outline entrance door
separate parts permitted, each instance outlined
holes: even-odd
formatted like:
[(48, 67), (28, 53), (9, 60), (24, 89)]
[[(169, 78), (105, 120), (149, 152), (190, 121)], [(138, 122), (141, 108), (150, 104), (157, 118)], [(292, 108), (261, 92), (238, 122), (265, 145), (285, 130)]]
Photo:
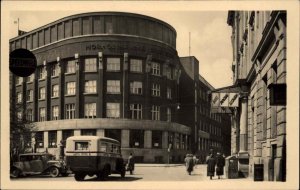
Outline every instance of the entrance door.
[(269, 175), (270, 173), (270, 181), (275, 181), (275, 172), (274, 168), (276, 156), (277, 145), (275, 143), (273, 146), (272, 144), (271, 152), (272, 150), (271, 154), (271, 158), (270, 169), (269, 173), (270, 171)]

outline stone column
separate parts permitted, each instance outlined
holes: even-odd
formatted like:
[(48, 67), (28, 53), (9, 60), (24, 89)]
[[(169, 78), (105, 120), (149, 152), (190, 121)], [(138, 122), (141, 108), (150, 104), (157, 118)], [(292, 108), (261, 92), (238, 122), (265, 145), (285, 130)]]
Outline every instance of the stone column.
[(44, 131), (44, 147), (45, 149), (48, 148), (48, 131)]
[(57, 130), (57, 144), (56, 142), (57, 145), (61, 144), (62, 136), (62, 130)]
[(247, 120), (248, 102), (247, 97), (242, 97), (241, 100), (240, 119), (240, 133), (239, 131), (240, 137), (240, 147), (238, 155), (238, 159), (239, 163), (238, 165), (238, 169), (240, 173), (241, 177), (248, 177), (249, 173), (249, 155), (247, 151)]
[(145, 130), (144, 139), (144, 147), (147, 148), (152, 148), (152, 131), (150, 130)]
[(74, 130), (74, 136), (80, 136), (81, 135), (81, 131), (79, 130)]
[(102, 52), (98, 52), (98, 56), (99, 60), (98, 65), (98, 73), (97, 90), (98, 95), (97, 102), (97, 108), (96, 106), (97, 112), (97, 118), (102, 118), (104, 117), (103, 110), (104, 105), (103, 98), (103, 91), (104, 93), (103, 84), (103, 54)]
[(96, 136), (103, 137), (105, 136), (105, 132), (104, 129), (97, 129), (96, 134)]
[(163, 131), (162, 134), (162, 149), (168, 149), (168, 132), (167, 131)]
[(247, 118), (248, 120), (247, 116), (248, 102), (247, 97), (243, 97), (242, 99), (241, 97), (241, 105), (240, 122), (240, 148), (239, 153), (248, 151), (247, 150)]
[(80, 118), (81, 116), (81, 109), (82, 105), (80, 104), (81, 102), (80, 103), (81, 89), (82, 84), (81, 80), (82, 82), (80, 71), (81, 68), (80, 63), (79, 54), (77, 53), (74, 55), (75, 59), (76, 75), (76, 88), (75, 95), (76, 93), (75, 109), (76, 109), (75, 114), (75, 118)]
[(129, 140), (130, 134), (129, 136), (130, 132), (130, 131), (126, 129), (125, 131), (125, 129), (121, 131), (121, 140), (122, 138), (121, 143), (121, 147), (124, 148), (128, 148), (129, 146), (129, 142), (130, 138)]

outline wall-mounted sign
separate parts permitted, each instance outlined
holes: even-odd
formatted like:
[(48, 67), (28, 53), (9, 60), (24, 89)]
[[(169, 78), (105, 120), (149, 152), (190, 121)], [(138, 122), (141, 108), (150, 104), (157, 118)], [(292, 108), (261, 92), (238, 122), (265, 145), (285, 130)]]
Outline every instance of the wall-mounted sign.
[(270, 98), (270, 105), (273, 106), (280, 106), (278, 105), (285, 106), (286, 104), (286, 85), (285, 83), (283, 84), (271, 84), (268, 86)]
[(239, 97), (240, 97), (239, 93), (231, 92), (213, 92), (211, 95), (211, 113), (232, 113), (234, 108), (239, 106)]

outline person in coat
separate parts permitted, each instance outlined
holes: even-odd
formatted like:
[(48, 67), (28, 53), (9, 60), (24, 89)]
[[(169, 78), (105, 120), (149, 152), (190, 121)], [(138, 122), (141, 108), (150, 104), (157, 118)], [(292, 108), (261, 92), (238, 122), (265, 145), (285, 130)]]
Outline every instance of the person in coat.
[(217, 165), (216, 170), (216, 174), (218, 177), (219, 180), (220, 178), (220, 176), (224, 175), (224, 173), (225, 159), (223, 155), (221, 155), (218, 151), (216, 158), (216, 167)]
[(187, 154), (185, 160), (184, 160), (186, 165), (186, 169), (189, 175), (191, 175), (192, 170), (193, 172), (194, 162), (193, 155), (189, 154)]
[(134, 170), (134, 166), (135, 162), (134, 164), (134, 158), (131, 152), (130, 155), (128, 159), (127, 170), (128, 172), (129, 170), (131, 175), (132, 175)]
[(206, 159), (207, 167), (207, 176), (211, 176), (210, 177), (211, 180), (214, 175), (215, 171), (215, 167), (216, 163), (214, 154), (212, 153), (210, 153), (209, 157), (208, 155)]

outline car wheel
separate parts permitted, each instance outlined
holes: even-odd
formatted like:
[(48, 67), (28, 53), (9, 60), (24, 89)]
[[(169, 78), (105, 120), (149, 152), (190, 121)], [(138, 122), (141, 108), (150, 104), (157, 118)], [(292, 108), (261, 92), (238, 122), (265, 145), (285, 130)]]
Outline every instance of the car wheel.
[(51, 167), (49, 171), (50, 171), (50, 173), (51, 177), (58, 177), (60, 173), (58, 168), (56, 167)]
[(20, 176), (21, 171), (19, 169), (15, 168), (13, 168), (11, 172), (12, 177), (17, 178)]
[(75, 173), (74, 177), (76, 181), (83, 181), (86, 175), (82, 173)]

